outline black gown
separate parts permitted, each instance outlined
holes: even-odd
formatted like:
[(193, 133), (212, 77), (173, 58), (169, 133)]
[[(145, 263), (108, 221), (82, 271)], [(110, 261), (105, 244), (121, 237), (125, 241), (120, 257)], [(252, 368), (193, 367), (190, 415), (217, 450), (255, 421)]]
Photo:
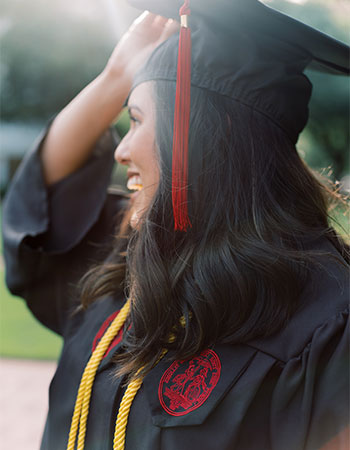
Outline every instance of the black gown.
[[(338, 444), (331, 448), (343, 449), (344, 431), (349, 423), (349, 343), (348, 339), (349, 271), (329, 258), (322, 261), (325, 268), (313, 272), (301, 298), (300, 307), (283, 330), (267, 338), (254, 340), (242, 345), (217, 345), (189, 361), (168, 362), (164, 359), (147, 375), (131, 407), (126, 436), (126, 450), (313, 450), (321, 448), (333, 438)], [(70, 423), (81, 375), (93, 349), (110, 321), (125, 302), (123, 296), (108, 297), (96, 302), (85, 312), (71, 313), (77, 306), (76, 282), (92, 262), (105, 260), (112, 241), (114, 230), (126, 201), (123, 196), (108, 190), (113, 163), (113, 152), (118, 141), (110, 129), (99, 141), (90, 159), (79, 170), (49, 188), (45, 187), (39, 155), (45, 132), (27, 155), (16, 174), (5, 200), (3, 211), (3, 227), (7, 285), (13, 293), (24, 298), (33, 314), (46, 326), (63, 336), (64, 343), (57, 370), (50, 386), (48, 415), (41, 450), (62, 450), (66, 448)], [(114, 370), (113, 355), (121, 347), (121, 334), (113, 341), (100, 366), (94, 383), (87, 427), (86, 450), (110, 450), (119, 403), (124, 392), (123, 381), (112, 376)], [(317, 247), (337, 255), (337, 250), (325, 238)]]

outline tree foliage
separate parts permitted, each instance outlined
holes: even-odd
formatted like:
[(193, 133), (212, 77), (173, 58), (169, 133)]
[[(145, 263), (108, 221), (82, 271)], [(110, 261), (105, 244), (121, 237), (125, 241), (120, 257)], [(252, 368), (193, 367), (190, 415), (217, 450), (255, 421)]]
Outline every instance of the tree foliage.
[[(330, 167), (332, 168), (333, 178), (337, 179), (350, 172), (348, 155), (349, 141), (349, 78), (344, 76), (336, 76), (308, 70), (306, 73), (313, 84), (313, 93), (310, 105), (310, 115), (308, 125), (300, 137), (299, 146), (300, 151), (310, 166), (320, 169)], [(349, 38), (347, 18), (350, 13), (350, 3), (337, 0), (310, 0), (297, 4), (281, 0), (273, 0), (266, 3), (285, 13), (348, 44)]]
[(32, 2), (14, 1), (5, 1), (5, 26), (8, 30), (3, 33), (1, 63), (1, 94), (2, 120), (45, 120), (63, 107), (89, 82), (102, 70), (114, 45), (109, 30), (102, 21), (94, 20), (80, 19), (68, 13), (67, 9), (59, 8), (58, 4), (36, 0)]
[[(3, 0), (3, 18), (0, 24), (2, 39), (0, 87), (2, 121), (45, 121), (61, 109), (87, 84), (102, 70), (115, 44), (110, 28), (103, 13), (103, 2), (100, 2), (100, 12), (91, 17), (71, 14), (68, 0), (48, 2), (44, 0), (35, 0), (28, 2), (21, 0)], [(349, 144), (349, 84), (346, 78), (308, 72), (309, 76), (314, 85), (314, 92), (310, 107), (310, 118), (309, 123), (299, 142), (300, 151), (311, 166), (319, 168), (332, 165), (335, 176), (339, 178), (349, 171), (347, 152)], [(345, 42), (348, 38), (346, 18), (350, 10), (342, 0), (309, 0), (300, 5), (283, 0), (264, 0), (270, 5)]]

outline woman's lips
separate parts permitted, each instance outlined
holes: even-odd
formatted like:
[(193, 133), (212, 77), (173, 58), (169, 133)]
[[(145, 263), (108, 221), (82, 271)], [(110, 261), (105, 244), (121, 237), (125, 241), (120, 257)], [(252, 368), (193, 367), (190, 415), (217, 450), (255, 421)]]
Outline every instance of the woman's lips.
[(131, 203), (133, 204), (135, 201), (140, 192), (143, 187), (141, 177), (138, 175), (133, 175), (128, 179), (127, 184), (127, 188), (130, 190), (137, 191), (130, 195)]

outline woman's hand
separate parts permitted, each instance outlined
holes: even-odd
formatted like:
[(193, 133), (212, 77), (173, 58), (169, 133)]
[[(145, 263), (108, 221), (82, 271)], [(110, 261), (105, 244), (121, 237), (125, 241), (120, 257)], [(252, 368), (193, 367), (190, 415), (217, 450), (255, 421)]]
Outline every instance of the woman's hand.
[(177, 31), (179, 30), (179, 23), (174, 20), (165, 18), (161, 16), (153, 14), (149, 12), (144, 12), (136, 19), (118, 43), (113, 52), (106, 66), (106, 71), (119, 78), (121, 76), (125, 78), (127, 84), (131, 86), (133, 77), (138, 70), (146, 61), (155, 48)]
[(179, 28), (178, 22), (146, 12), (142, 14), (132, 25), (117, 45), (102, 73), (77, 95), (57, 116), (53, 122), (43, 145), (41, 153), (42, 163), (45, 180), (48, 185), (54, 183), (73, 172), (82, 165), (91, 153), (97, 140), (121, 111), (132, 85), (133, 78), (136, 72), (146, 61), (153, 50)]

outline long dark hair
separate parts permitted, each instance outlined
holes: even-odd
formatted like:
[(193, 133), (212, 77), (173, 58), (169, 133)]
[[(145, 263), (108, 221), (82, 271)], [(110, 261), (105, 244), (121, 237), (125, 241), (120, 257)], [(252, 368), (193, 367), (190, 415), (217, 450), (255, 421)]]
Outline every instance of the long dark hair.
[[(347, 247), (329, 225), (327, 189), (304, 164), (285, 132), (261, 114), (238, 102), (215, 93), (192, 88), (189, 154), (189, 179), (188, 192), (189, 214), (192, 226), (186, 233), (174, 231), (171, 198), (171, 155), (175, 84), (167, 81), (153, 82), (156, 107), (156, 142), (159, 152), (161, 172), (159, 187), (139, 229), (125, 231), (127, 226), (124, 221), (124, 238), (118, 240), (108, 263), (90, 271), (83, 281), (82, 299), (85, 305), (98, 297), (124, 289), (132, 300), (131, 315), (125, 329), (124, 352), (116, 357), (119, 363), (118, 373), (133, 375), (143, 366), (146, 372), (157, 362), (163, 348), (173, 349), (172, 358), (187, 358), (218, 342), (229, 343), (245, 342), (253, 338), (272, 334), (284, 326), (297, 307), (301, 292), (307, 280), (309, 268), (317, 263), (320, 254), (315, 249), (319, 240), (327, 236), (348, 260)], [(169, 333), (176, 333), (176, 342), (169, 343)], [(180, 317), (185, 319), (180, 326)]]

